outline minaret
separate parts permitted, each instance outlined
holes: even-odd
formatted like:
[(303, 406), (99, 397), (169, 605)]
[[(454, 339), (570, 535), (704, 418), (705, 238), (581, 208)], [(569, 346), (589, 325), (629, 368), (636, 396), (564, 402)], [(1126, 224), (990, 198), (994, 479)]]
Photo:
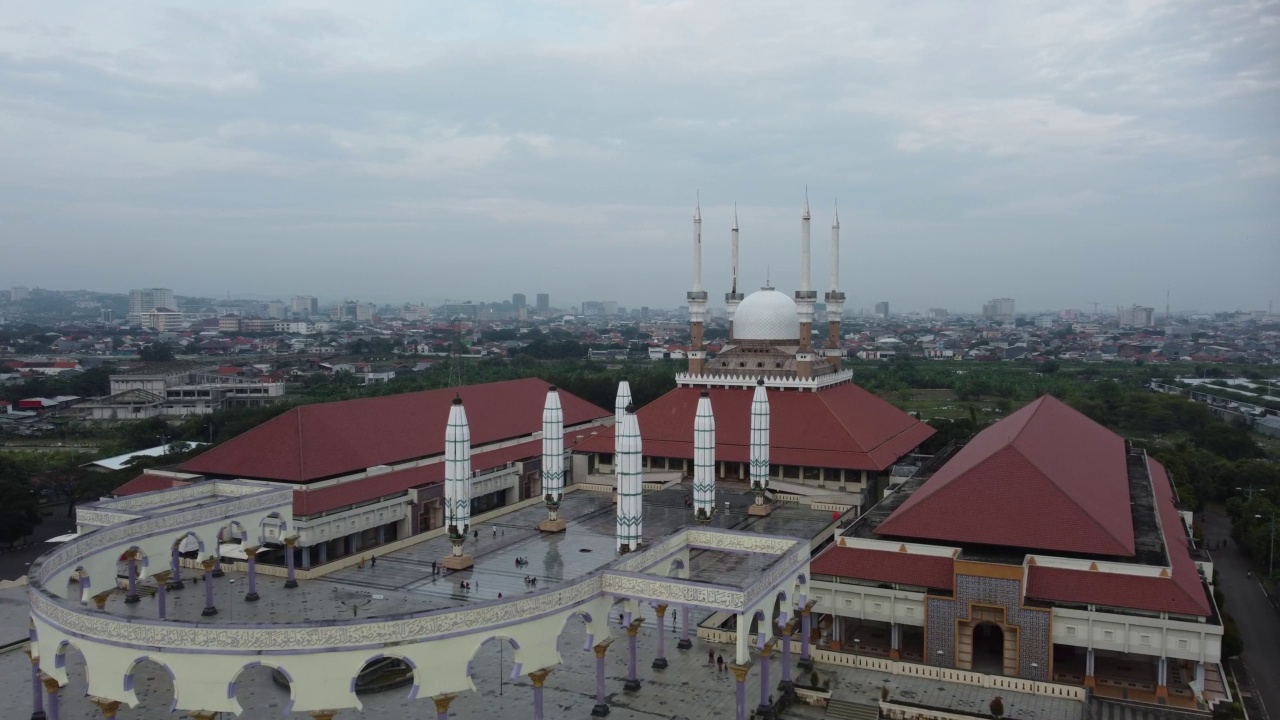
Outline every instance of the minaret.
[(695, 206), (694, 225), (694, 277), (693, 288), (687, 295), (691, 327), (691, 342), (688, 354), (689, 362), (689, 373), (694, 376), (703, 374), (706, 356), (703, 338), (706, 317), (707, 293), (703, 288), (701, 275), (702, 243), (700, 202)]
[(765, 502), (765, 494), (769, 485), (770, 461), (770, 409), (764, 379), (759, 379), (757, 383), (752, 402), (750, 429), (750, 477), (751, 487), (755, 495), (754, 503), (749, 509), (750, 515), (769, 515), (773, 508)]
[(455, 396), (448, 417), (446, 433), (445, 466), (445, 521), (449, 538), (452, 545), (452, 555), (443, 561), (444, 567), (455, 570), (470, 568), (474, 563), (472, 556), (463, 553), (469, 527), (471, 500), (471, 451), (469, 426), (460, 396)]
[(734, 218), (731, 233), (731, 262), (732, 280), (731, 291), (725, 295), (725, 299), (729, 326), (729, 339), (733, 340), (733, 323), (737, 308), (744, 298), (744, 294), (738, 291), (739, 245), (739, 229), (735, 202)]
[(696, 411), (694, 433), (694, 455), (693, 500), (696, 518), (701, 525), (707, 525), (714, 515), (715, 505), (715, 475), (716, 471), (715, 448), (715, 422), (708, 390), (704, 389), (700, 395)]
[(632, 405), (626, 407), (622, 423), (615, 427), (615, 457), (617, 501), (617, 550), (624, 554), (638, 548), (642, 537), (642, 444), (638, 422)]
[(628, 381), (622, 380), (619, 384), (615, 402), (615, 428), (620, 428), (628, 406), (632, 405), (632, 396)]
[(801, 243), (801, 287), (795, 294), (800, 326), (799, 349), (796, 355), (797, 375), (801, 378), (808, 378), (812, 376), (812, 326), (817, 293), (810, 288), (810, 214), (806, 188), (806, 194), (802, 220)]
[(542, 488), (548, 512), (548, 518), (539, 524), (539, 530), (546, 532), (563, 532), (566, 527), (566, 521), (558, 518), (558, 510), (562, 499), (565, 481), (564, 458), (564, 428), (563, 413), (557, 388), (553, 384), (548, 390), (543, 416), (542, 465)]
[(828, 328), (828, 346), (826, 352), (827, 357), (835, 359), (836, 369), (840, 369), (839, 363), (844, 354), (841, 336), (841, 323), (845, 294), (839, 290), (839, 271), (840, 255), (838, 209), (834, 211), (831, 232), (831, 279), (830, 290), (825, 294)]

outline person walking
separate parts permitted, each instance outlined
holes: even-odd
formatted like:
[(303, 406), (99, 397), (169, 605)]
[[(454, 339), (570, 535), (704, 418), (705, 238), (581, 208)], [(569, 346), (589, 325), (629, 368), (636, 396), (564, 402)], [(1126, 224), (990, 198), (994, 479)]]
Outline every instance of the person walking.
[(376, 568), (376, 560), (377, 560), (376, 556), (374, 556), (370, 559), (370, 563), (371, 569)]
[(708, 666), (711, 667), (715, 665), (715, 654), (713, 649), (708, 648)]
[(720, 673), (724, 673), (724, 667), (725, 665), (724, 660), (722, 655), (717, 655), (716, 660), (717, 666)]

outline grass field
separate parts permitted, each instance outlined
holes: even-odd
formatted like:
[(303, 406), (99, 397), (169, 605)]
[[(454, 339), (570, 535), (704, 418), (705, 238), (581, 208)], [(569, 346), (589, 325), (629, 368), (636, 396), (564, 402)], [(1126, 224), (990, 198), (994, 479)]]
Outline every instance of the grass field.
[(1008, 405), (1008, 401), (1003, 401), (993, 398), (980, 398), (976, 400), (961, 401), (956, 400), (954, 391), (947, 389), (916, 389), (903, 393), (892, 393), (886, 399), (907, 412), (918, 413), (923, 420), (969, 418), (972, 412), (976, 415), (978, 422), (983, 423), (1002, 418), (1008, 412), (1002, 409)]

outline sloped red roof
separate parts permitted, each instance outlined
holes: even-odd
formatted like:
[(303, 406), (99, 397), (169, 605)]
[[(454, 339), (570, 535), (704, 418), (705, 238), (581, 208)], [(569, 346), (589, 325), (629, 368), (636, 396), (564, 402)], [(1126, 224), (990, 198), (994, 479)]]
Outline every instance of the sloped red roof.
[(144, 473), (126, 482), (113, 490), (115, 496), (120, 497), (179, 487), (190, 484), (186, 481), (169, 476)]
[(874, 530), (879, 535), (1126, 557), (1135, 555), (1125, 444), (1122, 438), (1051, 396), (1044, 396), (979, 433)]
[[(536, 378), (526, 379), (337, 402), (299, 406), (182, 464), (180, 470), (213, 476), (305, 482), (443, 453), (447, 416), (455, 392), (465, 403), (474, 446), (479, 446), (539, 432), (548, 383)], [(567, 392), (560, 391), (566, 427), (587, 422), (613, 414)]]
[[(300, 488), (294, 491), (293, 511), (296, 516), (310, 515), (403, 492), (410, 488), (434, 484), (443, 481), (445, 464), (439, 462), (315, 489)], [(474, 453), (472, 457), (472, 469), (476, 472), (482, 472), (506, 465), (511, 462), (539, 457), (542, 451), (541, 440), (534, 440), (486, 452)]]
[[(814, 392), (773, 391), (768, 394), (771, 413), (770, 458), (773, 464), (881, 471), (935, 433), (932, 428), (851, 382)], [(678, 387), (637, 411), (646, 456), (656, 457), (693, 458), (693, 427), (700, 388)], [(716, 460), (748, 463), (750, 448), (750, 409), (754, 388), (714, 388), (709, 390), (716, 422)], [(577, 445), (577, 450), (612, 454), (614, 439), (612, 427)]]
[(810, 572), (816, 574), (945, 589), (953, 589), (953, 559), (949, 557), (845, 547), (833, 544), (811, 561)]
[(1045, 600), (1071, 602), (1200, 616), (1212, 616), (1212, 611), (1195, 563), (1190, 554), (1190, 547), (1180, 515), (1175, 506), (1170, 482), (1164, 467), (1151, 459), (1149, 465), (1163, 537), (1171, 568), (1170, 577), (1144, 577), (1103, 572), (1034, 566), (1028, 571), (1027, 597)]

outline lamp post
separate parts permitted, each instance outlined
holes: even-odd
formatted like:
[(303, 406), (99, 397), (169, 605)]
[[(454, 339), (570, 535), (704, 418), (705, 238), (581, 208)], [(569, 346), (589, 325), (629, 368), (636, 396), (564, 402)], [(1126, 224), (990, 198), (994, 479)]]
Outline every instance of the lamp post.
[[(1274, 561), (1275, 537), (1277, 518), (1277, 513), (1273, 512), (1270, 521), (1270, 536), (1269, 553), (1268, 576), (1269, 580), (1274, 574)], [(1264, 519), (1264, 515), (1256, 514), (1253, 516), (1257, 519)]]

